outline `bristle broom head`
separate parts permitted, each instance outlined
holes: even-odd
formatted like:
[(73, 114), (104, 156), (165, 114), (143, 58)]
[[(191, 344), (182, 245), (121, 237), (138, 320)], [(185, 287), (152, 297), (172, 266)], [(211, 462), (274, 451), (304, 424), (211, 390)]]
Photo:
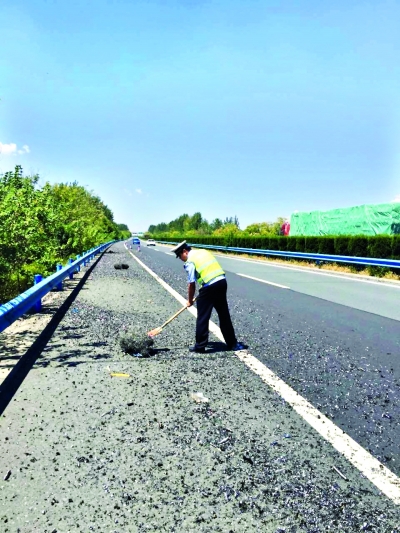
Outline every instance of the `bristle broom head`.
[(151, 338), (161, 333), (162, 329), (162, 328), (159, 327), (152, 330), (147, 333), (147, 336)]
[(146, 337), (138, 335), (132, 332), (126, 334), (120, 338), (120, 345), (122, 350), (126, 353), (133, 355), (140, 354), (144, 357), (149, 357), (153, 352), (152, 347), (154, 343), (153, 339), (150, 337)]

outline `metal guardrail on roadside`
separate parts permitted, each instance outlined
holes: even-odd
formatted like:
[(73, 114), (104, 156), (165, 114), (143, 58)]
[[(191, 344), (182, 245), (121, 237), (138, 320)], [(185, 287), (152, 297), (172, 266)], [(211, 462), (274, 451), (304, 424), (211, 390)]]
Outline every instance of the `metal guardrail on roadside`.
[(42, 280), (40, 276), (35, 276), (35, 285), (26, 291), (10, 301), (0, 306), (0, 332), (3, 331), (22, 315), (33, 308), (40, 311), (40, 306), (41, 299), (51, 290), (55, 288), (62, 291), (62, 282), (68, 275), (71, 280), (75, 272), (79, 272), (81, 265), (85, 266), (98, 254), (103, 252), (107, 247), (116, 241), (111, 241), (90, 250), (80, 256), (74, 261), (71, 258), (66, 266), (57, 265), (57, 272)]
[[(346, 263), (347, 264), (355, 264), (386, 267), (393, 268), (400, 268), (400, 261), (397, 260), (348, 256), (319, 254), (270, 250), (256, 249), (248, 248), (230, 247), (188, 243), (189, 246), (228, 252), (244, 253), (258, 255), (283, 257), (312, 260), (321, 263), (326, 261)], [(156, 241), (162, 244), (176, 245), (176, 242), (162, 241)]]

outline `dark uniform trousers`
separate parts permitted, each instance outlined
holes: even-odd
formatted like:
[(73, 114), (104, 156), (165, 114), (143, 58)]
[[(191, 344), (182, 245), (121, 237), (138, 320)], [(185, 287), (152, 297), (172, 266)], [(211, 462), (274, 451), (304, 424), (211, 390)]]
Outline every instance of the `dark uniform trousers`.
[(210, 285), (201, 288), (196, 299), (197, 307), (196, 338), (196, 348), (205, 348), (208, 342), (209, 328), (209, 321), (214, 307), (219, 317), (221, 331), (228, 347), (234, 346), (237, 342), (228, 307), (227, 298), (227, 283), (225, 278)]

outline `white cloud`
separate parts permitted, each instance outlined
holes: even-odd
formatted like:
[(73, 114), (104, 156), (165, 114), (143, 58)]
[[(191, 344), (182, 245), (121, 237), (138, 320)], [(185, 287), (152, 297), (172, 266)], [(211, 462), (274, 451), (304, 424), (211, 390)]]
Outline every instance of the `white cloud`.
[(30, 149), (28, 145), (23, 145), (22, 149), (17, 149), (17, 145), (14, 143), (1, 143), (0, 141), (0, 155), (9, 155), (30, 153)]
[(123, 191), (126, 195), (131, 196), (132, 196), (132, 193), (128, 190), (127, 189), (123, 189)]
[(396, 196), (392, 201), (393, 202), (400, 202), (400, 194)]
[(140, 189), (135, 189), (138, 194), (142, 194), (142, 190)]
[(16, 153), (17, 149), (17, 145), (14, 143), (4, 144), (0, 142), (0, 154), (4, 155), (8, 155)]

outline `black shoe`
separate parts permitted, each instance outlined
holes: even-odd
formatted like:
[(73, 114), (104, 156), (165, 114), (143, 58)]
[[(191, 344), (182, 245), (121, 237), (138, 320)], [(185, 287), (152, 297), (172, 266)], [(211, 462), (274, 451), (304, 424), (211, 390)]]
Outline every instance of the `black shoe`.
[(236, 344), (232, 346), (228, 346), (228, 350), (237, 351), (243, 350), (247, 348), (247, 345), (245, 345), (239, 342), (236, 343)]
[(192, 347), (189, 347), (189, 351), (193, 353), (193, 352), (196, 353), (205, 353), (205, 348), (198, 347), (194, 346), (190, 346)]

